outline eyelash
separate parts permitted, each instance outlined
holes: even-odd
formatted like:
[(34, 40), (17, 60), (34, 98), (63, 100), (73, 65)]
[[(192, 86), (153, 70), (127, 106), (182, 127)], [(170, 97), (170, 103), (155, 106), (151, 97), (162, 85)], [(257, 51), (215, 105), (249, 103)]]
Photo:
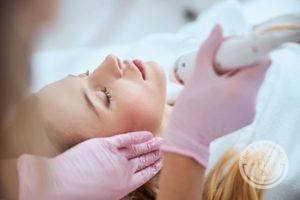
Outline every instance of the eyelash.
[(109, 92), (106, 87), (101, 91), (105, 94), (105, 95), (107, 99), (108, 103), (109, 106), (112, 100), (112, 98)]
[[(109, 92), (105, 86), (104, 89), (101, 91), (105, 94), (108, 104), (109, 106), (112, 100), (112, 98)], [(87, 76), (89, 76), (89, 70), (87, 70), (84, 74)]]

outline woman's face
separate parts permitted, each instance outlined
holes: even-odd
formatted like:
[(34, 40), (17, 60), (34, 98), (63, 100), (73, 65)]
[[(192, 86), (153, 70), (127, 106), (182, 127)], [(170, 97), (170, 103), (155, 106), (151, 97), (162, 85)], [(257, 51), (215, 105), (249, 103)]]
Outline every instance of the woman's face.
[(165, 76), (161, 68), (155, 62), (144, 62), (136, 60), (132, 62), (128, 61), (121, 62), (116, 56), (109, 55), (97, 69), (93, 73), (76, 76), (71, 75), (42, 89), (37, 95), (39, 99), (42, 115), (48, 127), (54, 130), (59, 134), (57, 139), (70, 144), (78, 142), (82, 140), (99, 136), (108, 136), (133, 131), (142, 130), (155, 131), (160, 125), (165, 103), (166, 85)]

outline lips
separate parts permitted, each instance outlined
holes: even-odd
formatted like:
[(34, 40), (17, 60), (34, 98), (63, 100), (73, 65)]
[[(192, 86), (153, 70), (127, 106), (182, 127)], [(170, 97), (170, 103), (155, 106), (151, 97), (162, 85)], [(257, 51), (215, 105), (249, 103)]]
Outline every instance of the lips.
[(143, 64), (141, 63), (143, 62), (137, 59), (136, 59), (134, 60), (133, 61), (134, 65), (137, 67), (141, 74), (144, 81), (146, 79), (145, 74), (145, 69)]

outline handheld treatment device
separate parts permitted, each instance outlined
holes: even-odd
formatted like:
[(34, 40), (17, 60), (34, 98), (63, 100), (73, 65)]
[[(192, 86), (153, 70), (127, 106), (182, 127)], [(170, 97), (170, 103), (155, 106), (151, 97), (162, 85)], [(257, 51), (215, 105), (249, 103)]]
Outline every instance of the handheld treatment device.
[[(254, 27), (251, 33), (247, 35), (229, 38), (223, 42), (218, 50), (215, 60), (215, 65), (218, 71), (218, 72), (225, 73), (240, 68), (246, 67), (256, 62), (269, 54), (272, 50), (276, 49), (285, 43), (292, 42), (300, 42), (300, 15), (286, 15), (274, 18)], [(196, 64), (197, 50), (186, 53), (179, 57), (175, 63), (174, 70), (175, 77), (179, 82), (184, 83), (191, 74)]]

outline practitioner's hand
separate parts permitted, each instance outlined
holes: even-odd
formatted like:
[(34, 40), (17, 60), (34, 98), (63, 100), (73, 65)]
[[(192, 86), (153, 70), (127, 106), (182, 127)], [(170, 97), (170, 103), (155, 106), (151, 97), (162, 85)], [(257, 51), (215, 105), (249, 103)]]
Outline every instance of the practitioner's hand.
[(54, 158), (46, 158), (29, 155), (24, 155), (20, 157), (18, 165), (20, 199), (41, 199), (48, 200), (58, 199), (63, 200), (68, 199), (73, 200), (78, 199), (117, 200), (134, 190), (146, 182), (156, 174), (161, 168), (162, 164), (159, 149), (161, 142), (161, 138), (154, 138), (149, 132), (135, 132), (106, 138), (100, 138), (88, 140), (74, 147), (62, 154)]
[(214, 59), (216, 51), (223, 40), (221, 27), (217, 26), (212, 32), (200, 49), (197, 58), (197, 64), (191, 77), (187, 82), (186, 86), (177, 100), (164, 136), (166, 143), (161, 147), (165, 151), (176, 153), (193, 158), (205, 167), (207, 164), (209, 153), (209, 146), (210, 142), (217, 138), (241, 128), (252, 122), (255, 114), (255, 105), (258, 91), (264, 79), (267, 70), (271, 63), (269, 59), (262, 60), (254, 65), (239, 71), (234, 74), (233, 73), (221, 76), (217, 75), (214, 69)]

